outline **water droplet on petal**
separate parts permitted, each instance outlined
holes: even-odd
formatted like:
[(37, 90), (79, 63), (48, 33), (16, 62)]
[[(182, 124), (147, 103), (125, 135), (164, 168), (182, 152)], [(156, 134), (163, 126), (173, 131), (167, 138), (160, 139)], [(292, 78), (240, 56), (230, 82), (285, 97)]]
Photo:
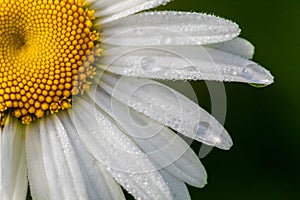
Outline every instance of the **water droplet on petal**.
[(254, 87), (257, 88), (262, 88), (268, 86), (268, 84), (261, 84), (249, 83), (249, 85)]
[(229, 71), (230, 74), (234, 76), (238, 75), (237, 74), (237, 70), (235, 68), (231, 68)]
[(171, 61), (169, 66), (172, 68), (175, 64), (173, 61)]
[(148, 56), (147, 56), (143, 58), (141, 62), (141, 67), (144, 71), (149, 72), (156, 72), (161, 70), (161, 68), (156, 65), (156, 61), (154, 57)]
[(201, 123), (200, 121), (196, 127), (196, 135), (201, 138), (204, 139), (206, 137), (207, 133), (208, 130), (210, 125), (208, 124), (210, 123), (204, 122), (202, 121)]
[[(221, 144), (221, 142), (225, 142), (227, 140), (221, 141), (222, 135), (223, 133), (218, 131), (222, 131), (212, 127), (210, 123), (203, 121), (201, 122), (199, 122), (196, 127), (196, 136), (197, 138), (203, 140), (201, 141), (205, 141), (204, 143), (211, 146), (216, 146)], [(230, 142), (229, 140), (229, 142), (228, 145)]]
[(256, 64), (251, 64), (244, 67), (241, 73), (241, 76), (246, 79), (249, 83), (257, 85), (268, 85), (272, 83), (273, 81), (273, 77), (270, 73), (269, 71), (268, 71), (262, 67)]

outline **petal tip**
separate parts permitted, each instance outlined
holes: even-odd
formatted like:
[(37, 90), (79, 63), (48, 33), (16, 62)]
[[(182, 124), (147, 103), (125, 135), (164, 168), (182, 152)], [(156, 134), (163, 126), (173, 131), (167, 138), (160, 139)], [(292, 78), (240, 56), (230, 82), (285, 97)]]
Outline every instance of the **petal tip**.
[(197, 183), (191, 186), (193, 186), (199, 188), (203, 188), (208, 184), (207, 179), (207, 173), (205, 172), (204, 176), (203, 176), (200, 178), (199, 178)]
[(204, 180), (201, 180), (201, 183), (200, 181), (197, 187), (199, 188), (203, 188), (208, 184), (207, 179), (207, 175)]
[(220, 136), (219, 137), (219, 141), (216, 145), (216, 147), (217, 147), (224, 150), (228, 150), (232, 147), (233, 143), (233, 142), (230, 136), (226, 130), (224, 128)]
[(254, 64), (250, 64), (244, 67), (241, 73), (241, 76), (249, 83), (255, 85), (266, 86), (271, 84), (274, 82), (274, 78), (268, 70), (257, 64), (253, 63)]

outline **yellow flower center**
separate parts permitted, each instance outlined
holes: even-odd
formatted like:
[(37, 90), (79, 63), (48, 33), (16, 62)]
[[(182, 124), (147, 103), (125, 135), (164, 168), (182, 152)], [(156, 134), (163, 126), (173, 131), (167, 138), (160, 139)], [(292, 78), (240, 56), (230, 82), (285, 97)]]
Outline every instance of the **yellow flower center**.
[(98, 35), (93, 29), (93, 11), (85, 8), (83, 0), (0, 0), (0, 121), (8, 113), (12, 113), (15, 117), (20, 118), (24, 124), (28, 124), (36, 118), (40, 118), (49, 113), (53, 113), (71, 106), (71, 96), (83, 93), (89, 86), (91, 77), (93, 78), (95, 69), (92, 65), (96, 58), (96, 52), (100, 52), (95, 46)]

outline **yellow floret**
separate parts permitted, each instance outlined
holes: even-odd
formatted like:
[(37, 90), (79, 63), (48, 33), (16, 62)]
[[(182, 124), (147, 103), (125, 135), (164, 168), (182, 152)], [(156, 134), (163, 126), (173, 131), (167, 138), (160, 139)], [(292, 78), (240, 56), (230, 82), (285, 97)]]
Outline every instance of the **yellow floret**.
[(99, 36), (97, 32), (93, 30), (94, 11), (84, 7), (84, 2), (80, 0), (25, 0), (16, 0), (6, 1), (0, 0), (0, 117), (9, 112), (21, 119), (24, 124), (29, 124), (36, 118), (40, 118), (49, 113), (53, 113), (71, 107), (71, 101), (72, 95), (82, 94), (89, 87), (90, 83), (89, 79), (95, 75), (95, 69), (92, 64), (95, 62), (95, 57), (99, 51), (95, 46)]

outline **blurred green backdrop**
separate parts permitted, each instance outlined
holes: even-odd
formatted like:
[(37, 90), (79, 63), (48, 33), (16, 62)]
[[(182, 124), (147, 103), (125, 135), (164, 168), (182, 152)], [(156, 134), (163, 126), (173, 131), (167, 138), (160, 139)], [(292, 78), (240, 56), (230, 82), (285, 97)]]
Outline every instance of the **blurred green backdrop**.
[[(232, 83), (226, 83), (227, 105), (227, 114), (225, 126), (230, 133), (234, 141), (234, 145), (230, 151), (213, 150), (209, 155), (202, 160), (208, 172), (208, 184), (204, 189), (190, 188), (190, 192), (193, 199), (300, 199), (300, 193), (300, 111), (300, 90), (300, 67), (298, 62), (300, 46), (300, 0), (278, 0), (272, 1), (250, 0), (176, 0), (158, 9), (179, 10), (211, 13), (229, 19), (239, 24), (242, 30), (241, 36), (252, 42), (256, 48), (254, 60), (269, 69), (275, 77), (275, 84), (262, 89), (254, 88), (246, 84)], [(194, 83), (198, 91), (200, 104), (209, 110), (209, 100), (206, 92), (202, 93), (203, 83)], [(200, 146), (194, 145), (195, 150)]]

